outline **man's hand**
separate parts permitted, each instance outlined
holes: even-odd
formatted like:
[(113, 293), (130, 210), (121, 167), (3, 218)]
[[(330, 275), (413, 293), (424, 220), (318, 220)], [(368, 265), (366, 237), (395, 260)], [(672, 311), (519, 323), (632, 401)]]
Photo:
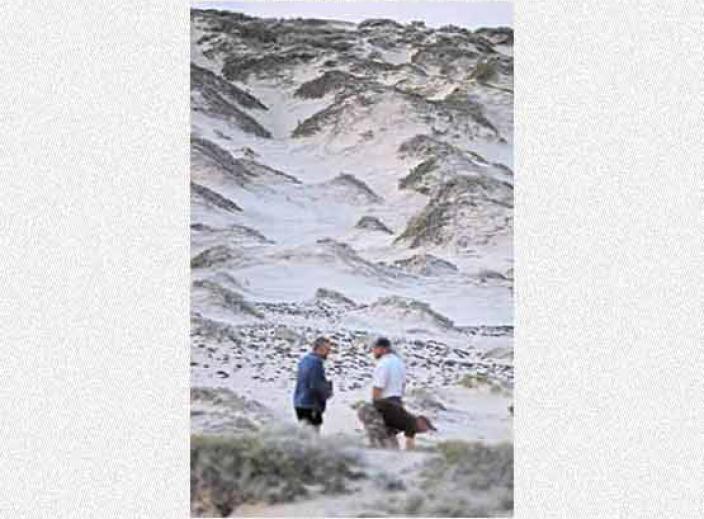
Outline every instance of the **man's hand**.
[(382, 398), (382, 388), (374, 387), (373, 386), (372, 393), (372, 400), (378, 400)]

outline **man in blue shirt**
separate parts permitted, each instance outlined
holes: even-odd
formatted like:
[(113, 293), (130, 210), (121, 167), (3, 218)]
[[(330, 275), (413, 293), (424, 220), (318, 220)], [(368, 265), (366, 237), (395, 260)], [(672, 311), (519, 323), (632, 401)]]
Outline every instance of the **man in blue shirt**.
[(307, 423), (318, 430), (323, 421), (322, 416), (325, 410), (326, 402), (332, 395), (332, 383), (326, 379), (323, 364), (332, 349), (332, 342), (327, 337), (319, 337), (314, 342), (312, 351), (304, 356), (298, 364), (297, 379), (293, 400), (295, 410), (299, 422)]

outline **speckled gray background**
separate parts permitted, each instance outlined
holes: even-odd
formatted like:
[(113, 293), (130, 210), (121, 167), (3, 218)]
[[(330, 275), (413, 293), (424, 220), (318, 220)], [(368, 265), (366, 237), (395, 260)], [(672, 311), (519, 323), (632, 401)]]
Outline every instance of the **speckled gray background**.
[[(122, 2), (7, 2), (0, 17), (0, 172), (3, 178), (0, 193), (0, 335), (3, 347), (0, 362), (0, 517), (188, 517), (188, 6), (181, 1)], [(525, 0), (516, 5), (516, 313), (516, 517), (704, 517), (704, 353), (702, 273), (704, 86), (704, 5), (682, 1), (569, 2)]]
[(515, 210), (517, 331), (516, 340), (516, 511), (516, 517), (704, 517), (704, 296), (702, 281), (704, 222), (704, 46), (704, 4), (684, 1), (555, 2), (520, 1), (515, 10), (516, 52), (517, 189)]

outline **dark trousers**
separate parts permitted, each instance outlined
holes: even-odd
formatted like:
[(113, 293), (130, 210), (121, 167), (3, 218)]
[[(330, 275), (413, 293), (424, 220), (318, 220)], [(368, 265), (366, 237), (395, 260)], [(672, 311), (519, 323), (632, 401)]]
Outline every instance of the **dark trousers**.
[(379, 399), (374, 401), (374, 406), (382, 416), (385, 424), (390, 433), (394, 435), (400, 432), (404, 432), (405, 437), (414, 437), (417, 431), (416, 417), (404, 409), (402, 405), (402, 401), (400, 397), (387, 397), (389, 398)]
[(323, 422), (322, 413), (321, 411), (316, 409), (310, 408), (299, 408), (295, 408), (298, 421), (301, 422), (306, 423), (318, 429)]

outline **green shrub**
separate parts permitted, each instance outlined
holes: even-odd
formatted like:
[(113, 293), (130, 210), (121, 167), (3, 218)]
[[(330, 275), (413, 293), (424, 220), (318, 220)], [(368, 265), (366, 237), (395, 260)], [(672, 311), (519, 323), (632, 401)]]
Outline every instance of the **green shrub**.
[(395, 514), (434, 517), (466, 517), (511, 515), (513, 507), (513, 444), (489, 445), (456, 441), (450, 441), (438, 444), (439, 455), (427, 461), (421, 473), (421, 482), (418, 490), (410, 492), (401, 499), (389, 503), (385, 508), (388, 513)]
[(492, 60), (487, 61), (480, 61), (475, 67), (472, 73), (472, 78), (480, 82), (485, 82), (493, 80), (497, 77), (498, 70), (498, 64)]
[(427, 174), (433, 172), (437, 167), (437, 158), (432, 157), (422, 162), (413, 168), (407, 176), (399, 180), (399, 189), (405, 189), (410, 188), (415, 189), (424, 188), (424, 181)]
[(482, 374), (468, 374), (460, 379), (459, 384), (465, 387), (472, 389), (476, 388), (483, 387), (491, 386), (491, 382), (488, 377)]
[(461, 378), (458, 383), (462, 386), (472, 389), (488, 389), (493, 394), (499, 394), (505, 396), (509, 396), (512, 394), (511, 390), (506, 387), (496, 380), (492, 380), (484, 374), (468, 374)]
[(347, 491), (347, 482), (364, 476), (359, 469), (357, 457), (309, 431), (298, 428), (289, 428), (239, 434), (235, 436), (191, 436), (191, 508), (193, 516), (227, 516), (243, 503), (275, 503), (291, 501), (308, 496), (313, 488), (324, 493), (339, 493)]

